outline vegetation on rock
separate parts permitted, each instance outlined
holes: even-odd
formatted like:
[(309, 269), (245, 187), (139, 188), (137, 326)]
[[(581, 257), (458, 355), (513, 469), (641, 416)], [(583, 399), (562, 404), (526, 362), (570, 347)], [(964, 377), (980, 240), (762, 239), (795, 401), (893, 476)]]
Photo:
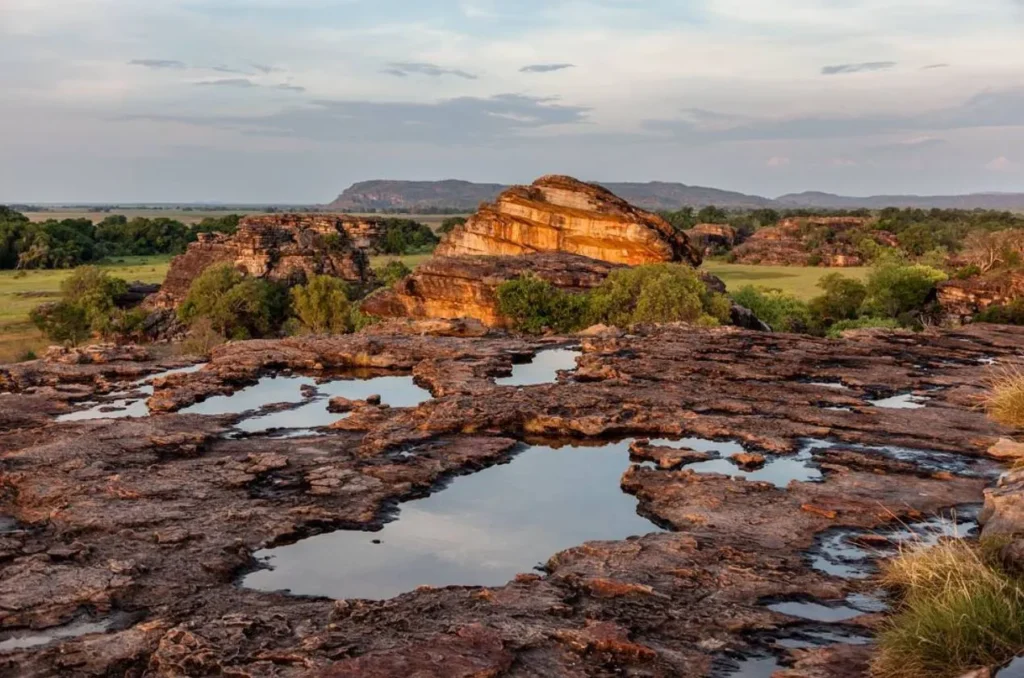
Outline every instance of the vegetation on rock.
[(1004, 367), (992, 379), (991, 387), (986, 402), (986, 409), (993, 420), (1008, 426), (1024, 429), (1024, 370), (1019, 367)]
[(226, 337), (236, 339), (265, 336), (278, 329), (285, 318), (288, 298), (284, 287), (266, 280), (247, 276), (229, 265), (215, 265), (207, 269), (193, 282), (185, 299), (177, 311), (179, 319), (190, 326), (199, 318), (207, 318), (215, 330)]
[(412, 273), (412, 269), (403, 262), (399, 260), (392, 260), (374, 269), (375, 276), (380, 283), (386, 287), (390, 287), (403, 278)]
[(313, 277), (304, 285), (294, 287), (291, 291), (292, 310), (295, 316), (307, 331), (317, 334), (331, 333), (336, 334), (346, 333), (351, 330), (350, 316), (352, 309), (349, 297), (350, 293), (349, 286), (341, 279), (324, 275)]
[(432, 250), (440, 241), (437, 235), (427, 226), (411, 219), (390, 218), (383, 221), (381, 225), (384, 233), (380, 245), (380, 251), (385, 254), (398, 255), (414, 254)]
[(54, 304), (45, 304), (34, 309), (30, 316), (33, 323), (53, 342), (76, 345), (95, 336), (106, 338), (132, 335), (140, 330), (146, 314), (137, 310), (126, 310), (118, 308), (116, 300), (127, 292), (128, 286), (126, 282), (92, 266), (79, 267), (61, 285), (61, 299)]

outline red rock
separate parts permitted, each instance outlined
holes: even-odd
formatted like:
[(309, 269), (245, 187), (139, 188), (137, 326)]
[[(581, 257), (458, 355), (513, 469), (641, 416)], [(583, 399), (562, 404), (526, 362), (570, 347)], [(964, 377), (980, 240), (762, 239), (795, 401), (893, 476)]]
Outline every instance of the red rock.
[(937, 287), (937, 298), (945, 316), (958, 321), (969, 321), (977, 314), (992, 306), (1007, 304), (1018, 298), (1024, 297), (1024, 272), (1016, 271), (1003, 271), (983, 276), (978, 276), (962, 280), (952, 280), (940, 283)]
[[(732, 251), (737, 263), (751, 264), (807, 266), (817, 259), (818, 265), (836, 267), (860, 266), (864, 263), (856, 253), (859, 243), (844, 239), (844, 234), (850, 231), (860, 231), (871, 219), (858, 217), (811, 217), (785, 219), (775, 226), (760, 229)], [(826, 228), (836, 234), (833, 239), (823, 244), (811, 243), (809, 236), (814, 230)], [(892, 234), (881, 231), (870, 231), (870, 236), (882, 245), (891, 246), (898, 244)]]
[(735, 462), (737, 466), (747, 470), (755, 470), (761, 468), (765, 465), (766, 460), (763, 455), (755, 453), (738, 453), (731, 456), (730, 459)]

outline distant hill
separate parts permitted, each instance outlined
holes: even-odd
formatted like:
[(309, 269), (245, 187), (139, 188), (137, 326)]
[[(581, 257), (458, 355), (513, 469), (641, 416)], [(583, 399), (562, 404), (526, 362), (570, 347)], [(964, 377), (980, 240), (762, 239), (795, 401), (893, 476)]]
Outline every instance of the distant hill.
[[(480, 203), (491, 201), (508, 186), (495, 184), (479, 184), (456, 180), (434, 181), (402, 181), (376, 180), (357, 183), (344, 191), (326, 208), (337, 211), (360, 212), (375, 210), (407, 210), (411, 212), (445, 209), (469, 212), (476, 210)], [(649, 210), (674, 210), (684, 206), (699, 207), (713, 205), (729, 208), (753, 208), (774, 206), (774, 200), (711, 188), (689, 186), (679, 183), (651, 182), (647, 183), (601, 183), (609, 190), (632, 203)]]
[[(845, 209), (899, 207), (958, 209), (978, 209), (1024, 211), (1024, 193), (986, 193), (946, 196), (887, 195), (862, 197), (852, 197), (820, 192), (788, 194), (775, 199), (712, 188), (669, 182), (598, 182), (616, 194), (634, 204), (649, 210), (675, 210), (685, 206), (699, 207), (714, 205), (729, 209), (776, 208)], [(413, 213), (447, 211), (473, 212), (483, 202), (491, 201), (508, 186), (498, 184), (484, 184), (458, 180), (426, 181), (375, 180), (355, 183), (324, 208), (332, 211), (357, 212), (400, 210)]]
[(776, 201), (783, 207), (799, 207), (829, 209), (856, 209), (860, 208), (877, 209), (888, 207), (932, 209), (978, 209), (1008, 211), (1024, 211), (1024, 193), (984, 193), (944, 196), (885, 195), (862, 197), (850, 197), (820, 192), (806, 192), (780, 196)]

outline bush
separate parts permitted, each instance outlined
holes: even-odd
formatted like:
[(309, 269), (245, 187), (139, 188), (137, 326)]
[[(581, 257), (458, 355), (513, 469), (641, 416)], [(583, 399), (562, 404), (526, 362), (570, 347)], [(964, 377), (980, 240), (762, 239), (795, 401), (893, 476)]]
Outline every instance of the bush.
[(731, 305), (725, 296), (710, 291), (695, 269), (682, 264), (654, 264), (614, 270), (603, 283), (589, 294), (589, 301), (591, 321), (626, 327), (642, 323), (690, 322), (710, 326), (729, 321)]
[(207, 357), (213, 348), (226, 342), (226, 338), (221, 333), (217, 332), (209, 318), (199, 317), (192, 324), (186, 338), (180, 346), (181, 352), (186, 355)]
[(975, 322), (983, 322), (999, 324), (1018, 325), (1024, 325), (1024, 298), (1018, 298), (1006, 305), (995, 305), (988, 308), (983, 311), (974, 318)]
[(813, 318), (808, 304), (794, 296), (778, 290), (745, 286), (732, 296), (736, 303), (749, 309), (761, 320), (766, 323), (775, 331), (781, 332), (802, 333), (814, 332), (818, 330)]
[(947, 279), (947, 275), (942, 271), (924, 265), (908, 265), (896, 260), (886, 260), (874, 268), (868, 277), (867, 288), (868, 295), (861, 310), (862, 314), (878, 317), (897, 318), (911, 314), (918, 314), (924, 310), (930, 296), (938, 283)]
[(192, 284), (184, 301), (178, 310), (179, 320), (191, 326), (198, 318), (207, 318), (218, 333), (230, 338), (237, 339), (264, 336), (278, 329), (283, 321), (287, 305), (287, 295), (282, 287), (265, 280), (248, 277), (229, 265), (215, 265), (203, 272)]
[(390, 287), (400, 280), (412, 273), (412, 271), (404, 262), (397, 260), (393, 260), (375, 269), (374, 272), (378, 280), (386, 287)]
[(989, 394), (986, 399), (986, 408), (990, 417), (994, 420), (1005, 425), (1024, 429), (1024, 370), (1018, 367), (1001, 369), (991, 381)]
[(864, 317), (852, 320), (843, 320), (832, 324), (828, 331), (827, 336), (831, 338), (840, 338), (843, 332), (849, 330), (878, 328), (879, 329), (900, 329), (902, 326), (898, 320), (885, 318)]
[(813, 299), (809, 304), (809, 310), (819, 324), (826, 327), (843, 320), (852, 320), (858, 317), (859, 311), (867, 296), (867, 288), (862, 282), (836, 273), (830, 273), (822, 278), (818, 283), (818, 287), (823, 290), (824, 294)]
[(901, 595), (901, 603), (896, 614), (887, 623), (878, 639), (879, 651), (872, 665), (872, 674), (879, 678), (955, 678), (972, 669), (1002, 664), (1024, 650), (1024, 592), (1020, 580), (1004, 572), (987, 558), (983, 548), (961, 541), (945, 541), (933, 547), (920, 547), (906, 551), (883, 567), (882, 582), (887, 588)]
[(430, 251), (441, 241), (428, 226), (410, 219), (389, 218), (382, 222), (384, 233), (380, 248), (384, 254), (401, 255), (418, 253)]
[(571, 332), (587, 326), (589, 312), (587, 308), (588, 299), (586, 295), (569, 293), (558, 289), (550, 283), (531, 274), (501, 284), (497, 289), (498, 307), (500, 314), (510, 319), (514, 328), (527, 333), (539, 333), (549, 329), (559, 332)]
[(295, 315), (306, 329), (317, 334), (331, 333), (340, 334), (350, 331), (349, 316), (351, 312), (351, 304), (349, 300), (349, 286), (342, 280), (333, 276), (320, 275), (312, 277), (305, 285), (295, 287), (291, 291), (292, 308)]
[(61, 283), (61, 300), (55, 304), (49, 304), (38, 307), (30, 313), (30, 319), (50, 340), (61, 343), (77, 344), (85, 341), (94, 335), (105, 337), (117, 336), (126, 330), (134, 331), (141, 327), (144, 317), (140, 318), (140, 312), (127, 312), (117, 308), (116, 299), (127, 291), (128, 287), (125, 281), (110, 275), (93, 266), (85, 266), (77, 269)]

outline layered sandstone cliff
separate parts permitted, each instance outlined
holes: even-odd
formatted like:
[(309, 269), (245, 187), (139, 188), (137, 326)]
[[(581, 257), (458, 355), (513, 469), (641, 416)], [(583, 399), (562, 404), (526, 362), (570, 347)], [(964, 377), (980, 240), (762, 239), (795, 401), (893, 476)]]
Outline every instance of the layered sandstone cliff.
[(503, 327), (507, 322), (498, 311), (497, 288), (503, 283), (529, 273), (549, 282), (560, 289), (581, 292), (598, 286), (618, 265), (566, 253), (545, 253), (519, 256), (437, 256), (420, 265), (413, 274), (400, 281), (391, 289), (378, 291), (363, 302), (362, 311), (379, 317), (424, 319), (429, 318), (474, 318), (491, 327)]
[(312, 215), (275, 215), (244, 218), (234, 235), (204, 234), (181, 255), (174, 259), (160, 292), (147, 299), (147, 305), (153, 308), (173, 308), (183, 301), (193, 281), (208, 267), (218, 264), (229, 264), (252, 276), (290, 284), (300, 284), (313, 275), (323, 274), (335, 276), (354, 283), (366, 283), (373, 277), (365, 250), (358, 245), (345, 227), (345, 218), (335, 216)]
[(707, 223), (701, 223), (684, 232), (692, 244), (706, 257), (729, 251), (735, 246), (738, 238), (737, 231), (731, 226), (727, 224)]
[(689, 240), (658, 215), (636, 208), (604, 188), (568, 177), (551, 175), (540, 178), (530, 186), (515, 186), (503, 192), (494, 203), (486, 204), (464, 224), (453, 230), (437, 249), (437, 255), (445, 257), (471, 255), (511, 256), (555, 252), (564, 252), (611, 263), (633, 265), (663, 262), (686, 262), (696, 266), (701, 263), (702, 256)]

